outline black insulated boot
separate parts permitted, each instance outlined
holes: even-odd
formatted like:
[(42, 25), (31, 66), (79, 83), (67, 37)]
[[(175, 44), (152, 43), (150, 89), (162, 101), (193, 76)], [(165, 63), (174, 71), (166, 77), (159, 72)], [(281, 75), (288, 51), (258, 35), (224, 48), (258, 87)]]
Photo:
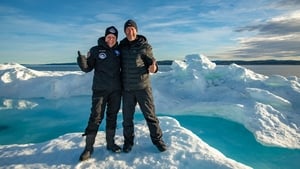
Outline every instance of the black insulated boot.
[(95, 140), (96, 135), (86, 135), (86, 145), (84, 150), (80, 156), (79, 160), (82, 161), (89, 160), (87, 159), (91, 158), (91, 156), (93, 152), (94, 148), (93, 150), (93, 147)]
[(116, 153), (120, 153), (121, 152), (121, 148), (116, 144), (115, 143), (114, 139), (115, 135), (115, 130), (111, 129), (106, 129), (106, 138), (107, 146), (107, 150), (109, 150)]
[(167, 147), (163, 141), (159, 141), (159, 142), (155, 144), (157, 148), (160, 152), (163, 152), (167, 150)]
[(111, 144), (113, 145), (107, 145), (107, 150), (109, 150), (116, 153), (120, 153), (121, 151), (121, 147), (115, 144)]
[(91, 156), (93, 152), (94, 151), (89, 151), (85, 149), (80, 156), (80, 159), (78, 160), (83, 161), (88, 160)]
[(129, 144), (124, 144), (123, 148), (123, 152), (128, 153), (132, 150), (133, 145)]

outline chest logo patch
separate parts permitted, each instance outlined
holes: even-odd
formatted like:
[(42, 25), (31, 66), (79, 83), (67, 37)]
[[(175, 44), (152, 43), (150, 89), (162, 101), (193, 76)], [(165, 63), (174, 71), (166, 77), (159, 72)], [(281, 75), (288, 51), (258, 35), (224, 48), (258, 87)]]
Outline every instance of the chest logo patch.
[(99, 53), (98, 57), (101, 59), (104, 59), (108, 56), (104, 53)]

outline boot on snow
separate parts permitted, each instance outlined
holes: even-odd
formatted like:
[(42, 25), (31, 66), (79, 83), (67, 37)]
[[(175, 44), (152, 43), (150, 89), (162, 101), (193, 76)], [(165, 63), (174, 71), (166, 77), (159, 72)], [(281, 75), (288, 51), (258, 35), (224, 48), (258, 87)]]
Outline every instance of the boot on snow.
[(111, 144), (113, 145), (107, 145), (107, 150), (109, 150), (116, 153), (120, 153), (121, 151), (121, 147), (116, 144)]
[(95, 142), (95, 139), (96, 135), (86, 135), (86, 145), (84, 150), (80, 156), (79, 160), (82, 161), (88, 160), (91, 156), (94, 150), (93, 146)]
[(121, 151), (121, 147), (116, 144), (115, 143), (114, 139), (115, 135), (115, 130), (109, 129), (107, 129), (106, 132), (106, 138), (107, 146), (107, 150), (109, 150), (116, 153), (120, 153)]

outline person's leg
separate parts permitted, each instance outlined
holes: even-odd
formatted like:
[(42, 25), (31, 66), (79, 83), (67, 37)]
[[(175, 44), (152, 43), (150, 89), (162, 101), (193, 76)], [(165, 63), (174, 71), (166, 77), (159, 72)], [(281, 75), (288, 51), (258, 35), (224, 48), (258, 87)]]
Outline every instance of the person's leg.
[(123, 94), (123, 103), (122, 107), (123, 119), (123, 130), (124, 142), (123, 151), (126, 152), (130, 152), (132, 148), (134, 140), (134, 121), (133, 123), (135, 108), (137, 102), (136, 101), (136, 100), (134, 92), (130, 91), (124, 91)]
[(79, 160), (82, 161), (84, 161), (90, 158), (93, 153), (94, 150), (93, 147), (95, 141), (96, 133), (95, 135), (91, 134), (87, 135), (86, 136), (86, 143), (84, 151), (81, 153), (80, 158)]
[(166, 146), (162, 139), (162, 131), (159, 124), (159, 121), (155, 113), (155, 107), (152, 92), (151, 88), (147, 88), (143, 90), (139, 90), (137, 94), (137, 101), (140, 107), (148, 126), (150, 133), (151, 140), (157, 147), (160, 151), (164, 151), (166, 150)]
[(86, 126), (85, 132), (82, 136), (86, 136), (86, 143), (85, 148), (81, 155), (80, 156), (80, 161), (82, 161), (86, 160), (90, 158), (93, 152), (93, 147), (99, 126), (103, 120), (104, 112), (106, 106), (107, 105), (103, 104), (104, 100), (102, 96), (101, 98), (101, 93), (97, 92), (93, 92), (92, 100), (92, 104), (91, 111), (87, 127)]
[(112, 151), (115, 152), (121, 152), (121, 148), (117, 145), (115, 143), (114, 139), (116, 130), (117, 122), (117, 116), (120, 109), (121, 99), (121, 92), (119, 89), (118, 91), (114, 91), (108, 95), (107, 102), (106, 121), (106, 135), (107, 149)]

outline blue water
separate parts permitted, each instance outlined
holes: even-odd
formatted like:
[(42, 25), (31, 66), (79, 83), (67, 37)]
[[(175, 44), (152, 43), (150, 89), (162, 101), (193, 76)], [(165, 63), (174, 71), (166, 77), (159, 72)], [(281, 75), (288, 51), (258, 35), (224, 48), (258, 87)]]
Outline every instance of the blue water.
[(252, 133), (251, 133), (244, 127), (240, 124), (219, 118), (208, 117), (192, 116), (181, 116), (179, 117), (175, 117), (180, 123), (183, 126), (187, 128), (200, 137), (200, 138), (211, 146), (214, 147), (220, 151), (226, 156), (248, 165), (254, 168), (261, 169), (295, 169), (300, 167), (300, 150), (294, 150), (275, 147), (267, 147), (262, 145), (256, 141)]
[[(63, 99), (58, 99), (54, 100), (48, 99), (34, 99), (26, 100), (38, 104), (38, 106), (32, 109), (21, 110), (15, 109), (0, 109), (0, 136), (1, 134), (0, 144), (13, 144), (36, 143), (47, 141), (55, 138), (66, 133), (79, 132), (83, 132), (88, 120), (90, 105), (90, 96), (82, 96)], [(256, 141), (251, 133), (240, 124), (219, 118), (195, 116), (171, 116), (178, 120), (182, 126), (190, 130), (211, 146), (221, 151), (224, 155), (237, 161), (241, 162), (254, 168), (265, 169), (298, 169), (300, 165), (300, 150), (295, 150), (272, 147), (267, 147), (262, 145)], [(135, 116), (135, 121), (143, 120), (141, 113), (137, 112)], [(118, 119), (118, 127), (121, 128), (121, 122), (122, 118), (120, 112)], [(104, 131), (105, 121), (100, 125), (100, 130)], [(5, 99), (0, 99), (2, 103)], [(163, 115), (158, 112), (158, 115)], [(16, 102), (19, 100), (13, 100)]]
[[(13, 144), (38, 143), (50, 140), (67, 133), (78, 132), (83, 132), (88, 119), (91, 100), (89, 96), (56, 99), (45, 99), (39, 98), (26, 100), (38, 104), (38, 106), (31, 109), (20, 110), (16, 108), (6, 109), (3, 103), (6, 98), (0, 98), (0, 145)], [(179, 121), (182, 126), (190, 130), (197, 135), (204, 141), (221, 152), (228, 157), (257, 169), (296, 169), (300, 168), (300, 150), (296, 150), (273, 147), (266, 147), (257, 142), (252, 134), (240, 124), (219, 118), (195, 116), (172, 116)], [(247, 66), (259, 73), (267, 75), (280, 74), (284, 76), (295, 75), (300, 77), (300, 69), (296, 66), (271, 66), (267, 67)], [(35, 65), (31, 68), (38, 70), (63, 71), (79, 71), (78, 67), (73, 65), (48, 66), (42, 65)], [(141, 113), (136, 113), (135, 121), (143, 120)], [(118, 127), (121, 128), (122, 117), (120, 112), (118, 119)], [(99, 130), (104, 130), (105, 120), (101, 125)], [(162, 70), (168, 71), (170, 67), (162, 67)], [(19, 102), (16, 98), (13, 102)], [(158, 112), (157, 115), (163, 115)]]

